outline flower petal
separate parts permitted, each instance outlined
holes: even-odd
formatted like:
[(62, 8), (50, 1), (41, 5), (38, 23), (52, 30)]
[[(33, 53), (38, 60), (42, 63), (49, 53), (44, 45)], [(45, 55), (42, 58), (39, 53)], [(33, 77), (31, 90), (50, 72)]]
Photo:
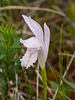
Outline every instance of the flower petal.
[(45, 37), (44, 35), (45, 45), (45, 54), (47, 60), (47, 58), (48, 52), (50, 39), (50, 32), (49, 28), (46, 24), (45, 22), (44, 24), (44, 29)]
[(21, 60), (20, 58), (21, 64), (21, 66), (25, 66), (27, 70), (28, 66), (29, 67), (33, 66), (33, 63), (35, 63), (37, 59), (38, 54), (38, 50), (40, 49), (32, 49), (28, 48), (25, 54)]
[(24, 46), (28, 48), (42, 48), (42, 42), (41, 42), (35, 37), (31, 37), (31, 38), (24, 40), (20, 39), (20, 42), (23, 43)]
[(31, 30), (34, 34), (39, 40), (43, 41), (43, 31), (40, 25), (35, 21), (29, 17), (25, 16), (26, 15), (22, 15), (25, 21)]
[(46, 59), (45, 58), (45, 51), (44, 50), (46, 49), (42, 48), (40, 50), (39, 48), (38, 56), (38, 60), (41, 68), (43, 69), (45, 66)]

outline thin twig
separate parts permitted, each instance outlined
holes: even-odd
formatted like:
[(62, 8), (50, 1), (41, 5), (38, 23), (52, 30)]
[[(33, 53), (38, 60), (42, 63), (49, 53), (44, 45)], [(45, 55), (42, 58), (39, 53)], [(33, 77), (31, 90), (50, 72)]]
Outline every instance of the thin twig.
[(19, 99), (18, 88), (18, 73), (17, 75), (16, 71), (15, 69), (15, 73), (16, 83), (15, 93), (16, 99), (20, 100)]
[[(65, 71), (63, 75), (63, 79), (65, 77), (70, 66), (75, 56), (75, 51), (74, 54), (73, 54), (71, 59), (70, 60), (66, 70)], [(53, 100), (55, 100), (57, 94), (59, 89), (59, 87), (58, 87), (53, 97)], [(63, 81), (61, 79), (60, 83), (60, 87)], [(72, 100), (70, 99), (68, 98), (68, 100)]]
[(67, 56), (72, 57), (74, 55), (70, 54), (69, 55), (66, 53), (58, 53), (58, 55)]
[(7, 10), (14, 9), (12, 10), (16, 9), (20, 9), (31, 10), (36, 10), (43, 11), (50, 12), (58, 14), (62, 16), (65, 16), (65, 14), (61, 12), (51, 9), (45, 8), (34, 7), (30, 7), (20, 6), (8, 6), (4, 7), (0, 7), (0, 10)]

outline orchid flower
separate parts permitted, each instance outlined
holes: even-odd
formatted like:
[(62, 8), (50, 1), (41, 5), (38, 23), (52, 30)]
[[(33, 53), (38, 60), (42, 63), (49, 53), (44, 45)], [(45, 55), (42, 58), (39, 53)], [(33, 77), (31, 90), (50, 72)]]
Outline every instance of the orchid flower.
[(25, 66), (26, 68), (26, 69), (34, 65), (32, 64), (35, 63), (37, 60), (38, 59), (40, 67), (43, 69), (45, 65), (45, 63), (47, 59), (49, 46), (50, 36), (50, 32), (49, 28), (46, 24), (45, 22), (44, 25), (44, 33), (43, 35), (43, 31), (40, 25), (35, 21), (29, 17), (28, 17), (24, 15), (21, 16), (24, 18), (24, 19), (26, 23), (29, 27), (33, 33), (34, 35), (34, 36), (29, 38), (29, 39), (24, 40), (20, 39), (20, 41), (27, 49), (27, 50), (23, 57), (22, 58), (21, 60), (20, 58), (21, 64), (21, 66)]

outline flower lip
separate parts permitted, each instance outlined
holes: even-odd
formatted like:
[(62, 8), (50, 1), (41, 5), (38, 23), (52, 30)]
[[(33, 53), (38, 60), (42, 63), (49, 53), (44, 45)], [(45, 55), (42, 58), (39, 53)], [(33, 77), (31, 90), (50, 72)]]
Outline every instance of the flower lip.
[(35, 63), (37, 59), (38, 53), (38, 49), (34, 48), (36, 49), (28, 48), (27, 49), (26, 53), (22, 58), (21, 60), (20, 58), (21, 64), (21, 66), (26, 66), (26, 69), (31, 66), (33, 66), (33, 63)]

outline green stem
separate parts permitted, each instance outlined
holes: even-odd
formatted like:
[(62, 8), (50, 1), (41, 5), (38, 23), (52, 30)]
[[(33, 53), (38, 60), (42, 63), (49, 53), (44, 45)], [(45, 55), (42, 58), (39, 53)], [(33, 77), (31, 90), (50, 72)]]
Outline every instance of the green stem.
[(47, 78), (45, 66), (42, 70), (41, 68), (42, 81), (43, 81), (44, 91), (44, 100), (47, 100)]
[(10, 100), (11, 100), (10, 91), (10, 84), (9, 77), (9, 73), (8, 62), (9, 58), (8, 60), (8, 39), (7, 41), (7, 53), (6, 51), (7, 55), (7, 65), (6, 63), (7, 71), (7, 80), (8, 82), (7, 87)]
[[(60, 37), (59, 44), (60, 42), (59, 47), (59, 53), (61, 53), (61, 49), (62, 41), (62, 34), (63, 24), (61, 27)], [(59, 57), (59, 63), (60, 73), (62, 77), (62, 58), (60, 54)]]

